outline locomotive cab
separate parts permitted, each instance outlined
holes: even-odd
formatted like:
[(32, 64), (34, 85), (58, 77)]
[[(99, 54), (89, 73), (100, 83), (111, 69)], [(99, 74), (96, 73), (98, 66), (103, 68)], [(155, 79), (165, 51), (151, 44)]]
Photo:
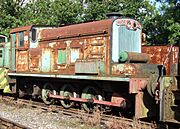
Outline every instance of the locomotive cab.
[(38, 63), (37, 61), (35, 66), (34, 65), (32, 65), (36, 63), (33, 62), (34, 58), (39, 58), (40, 53), (36, 52), (39, 51), (35, 49), (39, 44), (38, 45), (40, 38), (40, 32), (44, 29), (49, 29), (54, 28), (49, 26), (33, 25), (29, 25), (31, 26), (26, 26), (13, 29), (10, 31), (11, 39), (11, 45), (12, 53), (11, 51), (13, 62), (11, 66), (11, 70), (13, 71), (20, 72), (29, 72), (29, 70), (31, 67), (36, 67), (34, 68), (39, 69)]

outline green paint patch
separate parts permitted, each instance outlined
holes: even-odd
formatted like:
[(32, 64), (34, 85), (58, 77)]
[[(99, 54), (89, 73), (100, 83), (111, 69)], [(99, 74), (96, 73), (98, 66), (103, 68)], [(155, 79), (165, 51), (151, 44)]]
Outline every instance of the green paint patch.
[(66, 50), (58, 50), (58, 64), (65, 64), (66, 62)]

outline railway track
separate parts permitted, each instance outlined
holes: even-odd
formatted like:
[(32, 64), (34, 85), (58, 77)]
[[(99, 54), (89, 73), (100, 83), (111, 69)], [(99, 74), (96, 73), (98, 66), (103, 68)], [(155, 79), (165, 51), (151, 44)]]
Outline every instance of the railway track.
[(57, 105), (51, 105), (49, 106), (41, 102), (33, 101), (32, 100), (20, 99), (15, 100), (14, 97), (4, 96), (0, 96), (0, 99), (4, 102), (11, 104), (15, 104), (18, 106), (26, 106), (34, 108), (38, 108), (43, 110), (56, 112), (60, 112), (65, 115), (72, 116), (70, 117), (78, 118), (84, 122), (88, 122), (88, 124), (94, 125), (98, 124), (102, 124), (106, 126), (109, 128), (132, 129), (153, 129), (157, 128), (156, 124), (152, 123), (145, 122), (138, 120), (134, 120), (120, 117), (109, 115), (104, 114), (98, 110), (96, 110), (92, 113), (91, 114), (79, 109), (65, 109), (61, 106)]
[(4, 118), (0, 117), (0, 129), (30, 129), (30, 128), (15, 122)]

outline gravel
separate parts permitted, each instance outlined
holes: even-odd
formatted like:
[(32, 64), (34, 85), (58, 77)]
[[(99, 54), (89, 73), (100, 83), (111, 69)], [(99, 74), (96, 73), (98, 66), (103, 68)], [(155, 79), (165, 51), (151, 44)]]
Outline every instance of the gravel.
[(11, 104), (11, 105), (0, 102), (0, 117), (2, 117), (18, 123), (33, 129), (82, 129), (87, 128), (85, 129), (92, 128), (97, 129), (93, 127), (87, 127), (83, 124), (77, 118), (73, 118), (70, 116), (66, 116), (59, 112), (60, 113), (55, 113), (46, 111), (41, 109), (34, 108), (16, 107), (15, 106)]

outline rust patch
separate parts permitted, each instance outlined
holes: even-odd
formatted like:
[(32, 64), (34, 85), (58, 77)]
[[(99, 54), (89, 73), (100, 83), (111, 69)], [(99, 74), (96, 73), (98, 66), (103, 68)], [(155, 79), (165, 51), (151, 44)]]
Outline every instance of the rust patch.
[(50, 30), (48, 29), (42, 30), (41, 36), (42, 40), (41, 38), (42, 41), (47, 40), (57, 39), (61, 39), (73, 37), (78, 37), (90, 35), (105, 34), (105, 33), (107, 34), (111, 32), (111, 28), (113, 20), (114, 19), (109, 19), (107, 20), (95, 21), (93, 22), (77, 24), (68, 26), (61, 27), (54, 29)]
[(30, 71), (33, 72), (39, 72), (40, 68), (39, 70), (40, 65), (41, 57), (42, 50), (39, 48), (35, 48), (33, 49), (34, 48), (30, 49)]
[(30, 29), (34, 26), (32, 25), (28, 26), (25, 26), (12, 29), (11, 29), (10, 33), (14, 33), (23, 31), (27, 31), (32, 30)]
[(141, 91), (146, 88), (148, 82), (148, 78), (131, 78), (130, 81), (129, 93), (139, 93), (137, 92)]
[(17, 71), (28, 71), (28, 51), (18, 51), (16, 55), (16, 60), (17, 58), (16, 62), (16, 65)]
[(112, 67), (112, 75), (116, 75), (127, 76), (134, 76), (136, 73), (135, 67), (131, 64), (113, 64)]
[(159, 67), (161, 66), (153, 64), (139, 63), (124, 63), (122, 64), (113, 64), (112, 67), (112, 75), (124, 77), (149, 77), (152, 75), (150, 74), (155, 74), (159, 75), (160, 74), (159, 71)]
[[(163, 64), (164, 60), (165, 60), (168, 53), (170, 49), (170, 46), (143, 46), (142, 48), (142, 52), (145, 53), (149, 54), (151, 55), (151, 59), (150, 63), (153, 64)], [(168, 75), (177, 75), (178, 73), (178, 60), (179, 48), (175, 46), (174, 46), (172, 50), (172, 53), (171, 53), (169, 58), (166, 64), (165, 63), (166, 73)]]
[(119, 94), (114, 92), (112, 95), (111, 100), (112, 103), (116, 103), (118, 107), (118, 103), (119, 105), (119, 107), (126, 108), (127, 106), (126, 99), (124, 98)]
[[(100, 60), (102, 61), (104, 65), (106, 62), (105, 58), (106, 58), (107, 47), (107, 42), (109, 37), (105, 36), (101, 35), (103, 36), (95, 36), (83, 38), (79, 38), (66, 40), (61, 40), (56, 41), (53, 49), (54, 49), (54, 72), (57, 72), (63, 74), (67, 74), (72, 73), (70, 74), (75, 74), (75, 64), (77, 60), (82, 61), (86, 60), (88, 62), (92, 60)], [(65, 57), (63, 57), (60, 55), (64, 53), (63, 52), (65, 53)], [(41, 46), (43, 43), (43, 47), (44, 47), (44, 42), (40, 43)], [(47, 41), (45, 44), (48, 44)], [(108, 60), (107, 60), (108, 62), (110, 61)], [(62, 62), (64, 63), (61, 63)], [(103, 67), (104, 69), (104, 66)]]

